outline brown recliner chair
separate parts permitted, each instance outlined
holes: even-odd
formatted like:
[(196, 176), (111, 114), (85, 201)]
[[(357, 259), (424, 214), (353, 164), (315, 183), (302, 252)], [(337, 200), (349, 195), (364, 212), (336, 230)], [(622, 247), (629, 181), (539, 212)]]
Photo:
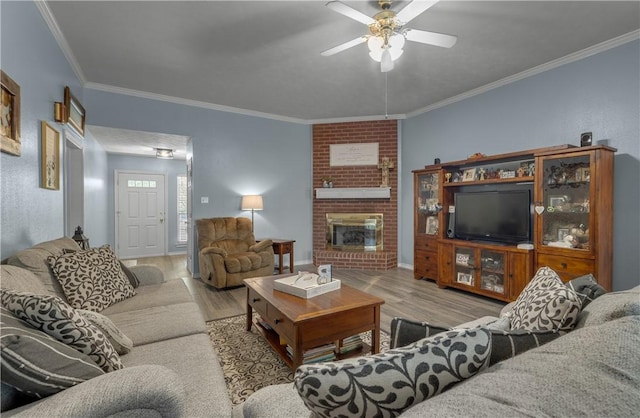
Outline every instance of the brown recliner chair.
[(203, 281), (217, 288), (227, 288), (241, 285), (244, 278), (272, 275), (274, 271), (274, 253), (271, 239), (256, 243), (252, 228), (251, 220), (246, 218), (222, 217), (196, 220), (200, 276)]

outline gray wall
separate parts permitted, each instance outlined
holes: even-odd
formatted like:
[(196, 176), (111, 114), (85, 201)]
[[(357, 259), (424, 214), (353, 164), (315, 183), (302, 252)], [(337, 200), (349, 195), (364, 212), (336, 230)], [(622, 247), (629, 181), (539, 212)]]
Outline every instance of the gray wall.
[[(35, 5), (31, 2), (3, 2), (1, 6), (1, 30), (0, 59), (3, 69), (21, 88), (21, 109), (22, 153), (19, 157), (0, 153), (1, 198), (0, 203), (1, 220), (0, 229), (1, 239), (0, 258), (5, 258), (18, 250), (46, 240), (57, 238), (64, 234), (63, 201), (63, 181), (60, 190), (54, 191), (40, 188), (40, 121), (47, 121), (64, 135), (64, 128), (53, 121), (53, 102), (63, 100), (64, 87), (68, 85), (79, 100), (84, 103), (82, 88)], [(84, 140), (85, 156), (85, 227), (91, 229), (89, 236), (92, 245), (106, 242), (105, 230), (106, 214), (104, 179), (106, 160), (104, 152), (88, 133)], [(61, 137), (61, 163), (64, 142)], [(88, 116), (90, 123), (91, 113), (89, 109)]]
[(168, 204), (167, 231), (167, 251), (172, 254), (177, 253), (186, 253), (186, 246), (177, 247), (177, 177), (180, 175), (186, 175), (186, 161), (177, 159), (171, 160), (121, 155), (109, 154), (108, 159), (107, 194), (106, 198), (109, 211), (109, 221), (107, 226), (109, 241), (115, 243), (115, 191), (114, 186), (115, 174), (115, 170), (124, 171), (133, 171), (158, 174), (165, 174), (168, 192), (167, 199)]
[[(403, 169), (401, 181), (404, 185), (402, 219), (412, 219), (412, 198), (409, 186), (412, 181), (411, 171), (432, 163), (436, 156), (444, 162), (463, 159), (475, 152), (481, 152), (488, 155), (567, 143), (578, 145), (580, 132), (593, 131), (594, 141), (607, 140), (610, 145), (618, 149), (615, 160), (613, 290), (625, 289), (640, 283), (640, 189), (638, 185), (640, 178), (640, 103), (640, 42), (634, 41), (605, 52), (583, 59), (404, 121), (402, 125), (402, 143)], [(412, 222), (402, 222), (401, 234), (404, 238), (400, 263), (413, 264)]]
[[(262, 194), (265, 210), (255, 213), (255, 233), (257, 237), (289, 238), (295, 240), (295, 260), (298, 264), (310, 262), (312, 258), (312, 194), (311, 185), (312, 163), (311, 126), (241, 115), (100, 91), (85, 89), (86, 105), (94, 115), (93, 124), (101, 126), (181, 135), (191, 137), (193, 161), (193, 219), (226, 216), (245, 216), (250, 218), (250, 212), (240, 211), (241, 196), (247, 194)], [(209, 204), (201, 203), (201, 197), (209, 197)]]

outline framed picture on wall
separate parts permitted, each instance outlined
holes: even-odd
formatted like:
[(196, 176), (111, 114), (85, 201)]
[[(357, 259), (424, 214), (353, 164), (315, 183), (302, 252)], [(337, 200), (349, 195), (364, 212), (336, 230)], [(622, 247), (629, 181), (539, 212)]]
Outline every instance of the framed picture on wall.
[(66, 115), (66, 123), (74, 129), (80, 136), (84, 137), (85, 131), (85, 123), (86, 113), (84, 108), (71, 92), (69, 87), (66, 85), (64, 92), (64, 100)]
[(53, 190), (59, 190), (60, 186), (60, 177), (59, 173), (60, 167), (60, 156), (59, 152), (60, 146), (60, 133), (45, 121), (41, 121), (41, 128), (42, 155), (41, 166), (42, 188)]
[(0, 148), (1, 151), (13, 155), (20, 156), (21, 152), (20, 125), (20, 86), (11, 79), (5, 72), (0, 70), (1, 87), (0, 92), (1, 111), (0, 114), (0, 137), (1, 141)]

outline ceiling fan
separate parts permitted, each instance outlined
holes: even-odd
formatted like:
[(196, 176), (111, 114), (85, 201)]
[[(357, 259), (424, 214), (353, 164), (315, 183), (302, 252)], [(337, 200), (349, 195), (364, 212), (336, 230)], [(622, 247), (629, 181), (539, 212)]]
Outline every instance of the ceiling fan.
[(381, 63), (381, 72), (387, 72), (393, 69), (395, 60), (402, 56), (405, 40), (448, 48), (452, 47), (458, 41), (456, 36), (414, 29), (406, 28), (405, 25), (439, 1), (431, 1), (413, 0), (408, 5), (398, 12), (391, 10), (391, 0), (377, 0), (382, 10), (372, 17), (366, 15), (339, 1), (330, 1), (325, 5), (330, 9), (369, 26), (369, 34), (357, 38), (322, 52), (322, 56), (330, 56), (360, 44), (367, 42), (370, 51), (369, 55), (374, 60)]

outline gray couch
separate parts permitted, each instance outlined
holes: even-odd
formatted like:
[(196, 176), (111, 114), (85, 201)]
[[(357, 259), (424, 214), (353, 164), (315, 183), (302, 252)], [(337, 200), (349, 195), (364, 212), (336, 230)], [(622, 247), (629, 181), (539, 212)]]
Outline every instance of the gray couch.
[[(628, 291), (609, 293), (597, 298), (581, 311), (576, 329), (546, 344), (494, 365), (486, 370), (462, 382), (445, 392), (413, 406), (400, 415), (404, 418), (441, 417), (522, 417), (543, 416), (574, 417), (636, 417), (640, 408), (640, 285)], [(292, 384), (283, 384), (264, 388), (256, 392), (243, 404), (244, 417), (263, 418), (307, 417), (311, 416)], [(460, 326), (474, 326), (497, 318), (486, 317)]]
[[(200, 417), (204, 416), (217, 417), (231, 416), (232, 408), (217, 355), (212, 347), (203, 318), (182, 279), (165, 280), (163, 273), (153, 266), (138, 266), (131, 268), (141, 283), (133, 297), (110, 306), (101, 312), (112, 320), (119, 329), (133, 341), (134, 347), (128, 354), (120, 356), (125, 368), (94, 378), (46, 398), (2, 413), (3, 416), (34, 417)], [(79, 249), (76, 243), (67, 237), (39, 244), (9, 257), (1, 267), (1, 288), (40, 294), (53, 294), (66, 300), (60, 287), (47, 266), (46, 258), (51, 255), (60, 255), (66, 249)]]

